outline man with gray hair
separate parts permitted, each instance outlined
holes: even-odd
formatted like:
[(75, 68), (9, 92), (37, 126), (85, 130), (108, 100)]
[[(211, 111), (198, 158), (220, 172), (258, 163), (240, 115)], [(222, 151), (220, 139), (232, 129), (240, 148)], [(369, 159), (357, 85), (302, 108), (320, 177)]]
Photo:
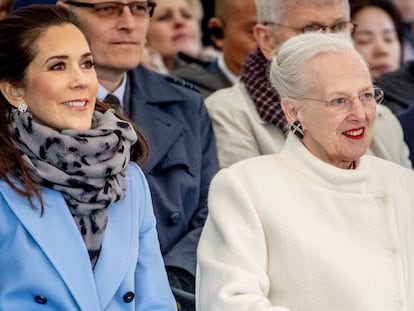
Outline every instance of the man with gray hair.
[[(254, 29), (254, 34), (258, 47), (246, 60), (243, 67), (240, 81), (231, 87), (217, 91), (206, 99), (206, 104), (213, 123), (220, 166), (225, 167), (244, 159), (264, 154), (270, 154), (279, 152), (286, 138), (287, 123), (279, 102), (279, 95), (275, 89), (271, 87), (268, 77), (268, 66), (274, 52), (283, 42), (296, 35), (307, 32), (342, 32), (350, 34), (355, 26), (350, 19), (350, 8), (347, 0), (256, 0), (257, 24)], [(388, 108), (378, 104), (373, 140), (367, 153), (392, 161), (407, 167), (411, 167), (411, 163), (408, 157), (408, 149), (404, 141), (401, 127), (398, 121)]]

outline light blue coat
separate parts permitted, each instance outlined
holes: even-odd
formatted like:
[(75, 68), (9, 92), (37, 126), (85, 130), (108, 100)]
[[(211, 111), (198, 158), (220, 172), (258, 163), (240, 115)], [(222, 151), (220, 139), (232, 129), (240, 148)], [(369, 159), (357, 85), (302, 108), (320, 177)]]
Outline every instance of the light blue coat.
[(138, 166), (130, 164), (127, 171), (127, 194), (125, 200), (109, 206), (109, 218), (103, 241), (100, 256), (94, 270), (92, 270), (87, 251), (78, 229), (61, 194), (55, 190), (46, 189), (42, 191), (45, 209), (41, 217), (39, 209), (33, 211), (26, 199), (16, 194), (4, 181), (0, 179), (0, 310), (14, 311), (21, 310), (80, 310), (84, 311), (113, 310), (168, 311), (177, 309), (169, 287), (159, 247), (149, 190), (144, 176)]

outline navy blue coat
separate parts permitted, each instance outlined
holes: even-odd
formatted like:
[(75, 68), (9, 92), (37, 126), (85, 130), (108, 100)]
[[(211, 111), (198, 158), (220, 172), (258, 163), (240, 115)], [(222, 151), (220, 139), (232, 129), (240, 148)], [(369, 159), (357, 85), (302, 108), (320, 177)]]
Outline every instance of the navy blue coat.
[(413, 164), (414, 164), (414, 106), (402, 113), (397, 116), (401, 124), (404, 134), (404, 139), (409, 148), (410, 154), (410, 159)]
[(207, 216), (207, 195), (210, 182), (218, 169), (218, 163), (212, 126), (201, 95), (192, 86), (181, 80), (159, 74), (140, 66), (133, 70), (128, 72), (127, 88), (124, 100), (126, 113), (141, 129), (149, 142), (150, 150), (150, 157), (143, 169), (149, 183), (152, 196), (162, 254), (167, 267), (172, 266), (184, 269), (195, 276), (196, 268), (196, 251), (201, 231)]

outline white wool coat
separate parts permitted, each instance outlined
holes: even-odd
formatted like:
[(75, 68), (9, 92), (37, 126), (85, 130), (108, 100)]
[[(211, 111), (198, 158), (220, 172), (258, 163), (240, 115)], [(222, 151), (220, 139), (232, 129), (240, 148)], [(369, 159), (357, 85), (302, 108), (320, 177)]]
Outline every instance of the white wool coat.
[(414, 171), (373, 156), (363, 156), (355, 170), (340, 169), (324, 162), (313, 156), (293, 134), (289, 136), (280, 154), (262, 156), (245, 160), (219, 172), (213, 180), (209, 195), (209, 206), (210, 212), (199, 242), (197, 282), (197, 311), (398, 311), (414, 311)]

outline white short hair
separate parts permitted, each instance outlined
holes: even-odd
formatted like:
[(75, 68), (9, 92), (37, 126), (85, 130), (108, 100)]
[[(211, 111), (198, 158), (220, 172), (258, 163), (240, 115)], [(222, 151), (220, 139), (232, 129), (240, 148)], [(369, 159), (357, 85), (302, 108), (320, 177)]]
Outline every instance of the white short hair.
[(356, 55), (360, 58), (362, 63), (366, 64), (361, 55), (356, 50), (353, 45), (351, 37), (347, 34), (341, 33), (306, 33), (294, 37), (288, 40), (280, 46), (277, 54), (272, 58), (269, 75), (269, 79), (273, 87), (275, 87), (281, 98), (286, 97), (302, 97), (311, 92), (313, 85), (304, 72), (306, 62), (323, 53), (350, 53)]

